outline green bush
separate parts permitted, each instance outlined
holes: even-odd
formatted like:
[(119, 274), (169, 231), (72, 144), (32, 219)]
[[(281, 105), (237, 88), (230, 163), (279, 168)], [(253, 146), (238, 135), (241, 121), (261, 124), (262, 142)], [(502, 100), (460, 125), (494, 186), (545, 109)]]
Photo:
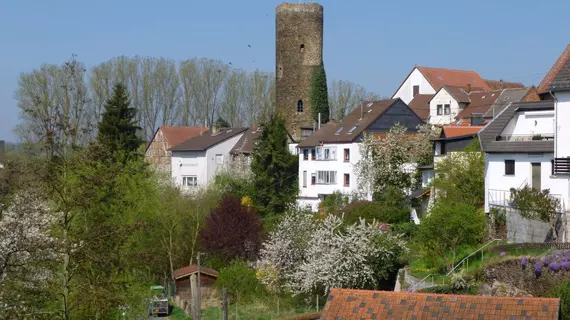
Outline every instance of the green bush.
[(256, 271), (248, 266), (246, 262), (240, 261), (235, 261), (228, 267), (220, 270), (220, 274), (216, 282), (216, 284), (219, 289), (226, 288), (227, 292), (237, 301), (252, 301), (253, 299), (264, 295), (264, 288), (256, 276)]
[(399, 234), (403, 234), (406, 238), (410, 239), (414, 238), (418, 231), (419, 227), (419, 225), (417, 225), (413, 222), (404, 222), (402, 223), (397, 223), (391, 226), (391, 230), (395, 233)]
[(370, 221), (375, 220), (381, 222), (392, 224), (407, 222), (410, 220), (408, 209), (404, 207), (392, 206), (388, 204), (374, 201), (358, 201), (350, 204), (343, 210), (344, 214), (344, 224), (349, 225), (358, 222), (360, 218)]
[(220, 191), (224, 197), (225, 196), (233, 195), (240, 199), (246, 196), (251, 196), (253, 189), (253, 184), (249, 181), (245, 179), (233, 176), (227, 173), (221, 173), (216, 175), (214, 179), (213, 187)]
[(550, 291), (545, 297), (560, 298), (561, 300), (561, 314), (563, 320), (570, 320), (570, 282), (563, 282)]
[(419, 290), (417, 291), (424, 293), (446, 294), (455, 294), (476, 295), (477, 293), (477, 287), (475, 286), (469, 286), (463, 289), (459, 290), (453, 289), (451, 285), (440, 285), (438, 286), (430, 287)]

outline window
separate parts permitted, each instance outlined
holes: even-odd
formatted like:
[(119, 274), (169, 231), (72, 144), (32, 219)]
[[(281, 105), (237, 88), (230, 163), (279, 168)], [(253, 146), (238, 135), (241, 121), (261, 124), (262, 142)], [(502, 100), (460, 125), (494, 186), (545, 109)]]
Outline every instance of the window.
[(441, 150), (440, 148), (441, 152), (441, 155), (445, 155), (446, 153), (446, 146), (445, 142), (441, 141), (443, 142), (440, 142)]
[(555, 169), (554, 160), (553, 158), (551, 161), (551, 175), (554, 176), (555, 174), (554, 167)]
[(344, 174), (344, 185), (345, 187), (349, 187), (350, 185), (350, 174)]
[(317, 171), (317, 183), (320, 184), (336, 184), (336, 171)]
[(347, 162), (350, 160), (350, 149), (345, 148), (344, 151), (344, 161)]
[(437, 115), (442, 115), (442, 111), (443, 105), (439, 104), (437, 106)]
[(313, 130), (312, 128), (301, 128), (301, 136), (303, 137), (307, 137), (312, 135), (314, 131)]
[(419, 85), (414, 85), (413, 88), (413, 97), (414, 97), (419, 94)]
[(303, 149), (303, 160), (308, 160), (309, 158), (309, 150), (307, 149)]
[(450, 110), (450, 104), (445, 104), (444, 107), (444, 113), (445, 115), (449, 115), (451, 113)]
[(197, 176), (183, 176), (182, 179), (182, 185), (185, 186), (197, 186)]
[(315, 149), (311, 149), (311, 160), (316, 160), (316, 151)]
[(311, 185), (315, 185), (316, 183), (316, 174), (311, 174)]
[(303, 112), (303, 102), (302, 100), (298, 100), (297, 107), (297, 112)]
[(307, 171), (303, 171), (303, 187), (306, 188), (307, 186)]
[(317, 147), (316, 150), (316, 160), (336, 160), (336, 147)]
[(305, 47), (304, 44), (301, 44), (300, 47), (300, 51), (303, 52)]
[(505, 165), (505, 175), (514, 175), (515, 173), (515, 160), (506, 160), (504, 161)]
[(536, 190), (541, 190), (541, 163), (531, 163), (532, 171), (532, 188)]
[(335, 135), (341, 135), (339, 134), (343, 131), (343, 127), (340, 127), (335, 133)]
[(223, 164), (223, 155), (221, 154), (216, 154), (215, 157), (215, 163), (219, 165)]
[(355, 129), (356, 131), (357, 126), (355, 126), (351, 128), (348, 132), (348, 134), (352, 134)]

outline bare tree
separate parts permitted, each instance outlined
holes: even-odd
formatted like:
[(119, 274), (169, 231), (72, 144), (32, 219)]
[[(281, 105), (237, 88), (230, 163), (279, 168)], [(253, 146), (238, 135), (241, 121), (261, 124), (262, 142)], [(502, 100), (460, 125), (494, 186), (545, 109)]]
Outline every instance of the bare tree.
[(257, 123), (262, 123), (268, 121), (275, 108), (275, 81), (273, 73), (268, 73), (257, 70), (250, 74), (249, 73), (245, 96), (246, 122), (251, 125)]
[(248, 78), (246, 72), (240, 69), (231, 71), (224, 89), (223, 100), (221, 107), (220, 116), (227, 121), (233, 127), (240, 127), (245, 124), (244, 109), (244, 104), (246, 84)]
[(20, 74), (19, 87), (16, 93), (23, 123), (18, 126), (17, 131), (23, 140), (34, 143), (49, 143), (53, 142), (64, 145), (75, 146), (87, 142), (91, 136), (92, 123), (89, 118), (89, 107), (87, 98), (88, 94), (84, 79), (84, 66), (74, 58), (60, 66), (54, 65), (42, 65), (38, 70)]

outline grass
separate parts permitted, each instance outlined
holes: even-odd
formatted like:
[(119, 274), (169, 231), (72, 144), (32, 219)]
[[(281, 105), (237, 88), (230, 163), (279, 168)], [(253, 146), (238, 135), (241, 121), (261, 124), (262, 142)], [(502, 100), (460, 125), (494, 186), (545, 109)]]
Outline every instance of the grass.
[[(280, 309), (278, 313), (276, 308), (270, 307), (263, 303), (250, 303), (242, 305), (238, 303), (237, 306), (234, 304), (229, 306), (228, 320), (235, 320), (239, 319), (246, 320), (272, 320), (304, 313), (316, 312), (314, 309), (304, 308), (299, 308), (289, 307)], [(222, 309), (218, 307), (210, 307), (202, 310), (202, 320), (217, 320), (222, 319)], [(191, 320), (191, 317), (186, 316), (183, 310), (175, 306), (168, 320)]]
[[(492, 262), (507, 258), (522, 256), (540, 256), (548, 253), (552, 250), (546, 249), (517, 250), (505, 252), (504, 258), (500, 256), (501, 252), (492, 252), (485, 248), (482, 255), (480, 252), (470, 257), (467, 262), (464, 262), (456, 271), (461, 270), (464, 274), (473, 275), (477, 273), (481, 267)], [(417, 278), (421, 279), (433, 273), (433, 282), (440, 284), (449, 283), (451, 277), (446, 277), (447, 272), (444, 261), (440, 258), (434, 262), (425, 260), (417, 254), (410, 263), (410, 271), (411, 275)], [(462, 248), (458, 251), (456, 263), (458, 263), (470, 254), (478, 249), (481, 245)], [(432, 282), (431, 275), (426, 281)]]

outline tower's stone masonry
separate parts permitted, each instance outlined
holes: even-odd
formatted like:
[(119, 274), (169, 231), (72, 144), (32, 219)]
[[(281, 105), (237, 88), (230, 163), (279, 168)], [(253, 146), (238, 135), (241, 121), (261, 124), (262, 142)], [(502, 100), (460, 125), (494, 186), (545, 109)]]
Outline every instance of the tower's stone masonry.
[[(301, 127), (313, 127), (314, 122), (311, 116), (310, 93), (312, 71), (322, 63), (323, 38), (323, 7), (315, 3), (283, 3), (277, 7), (276, 12), (276, 110), (285, 118), (288, 131), (296, 139), (301, 139)], [(302, 112), (299, 105), (302, 104)]]

